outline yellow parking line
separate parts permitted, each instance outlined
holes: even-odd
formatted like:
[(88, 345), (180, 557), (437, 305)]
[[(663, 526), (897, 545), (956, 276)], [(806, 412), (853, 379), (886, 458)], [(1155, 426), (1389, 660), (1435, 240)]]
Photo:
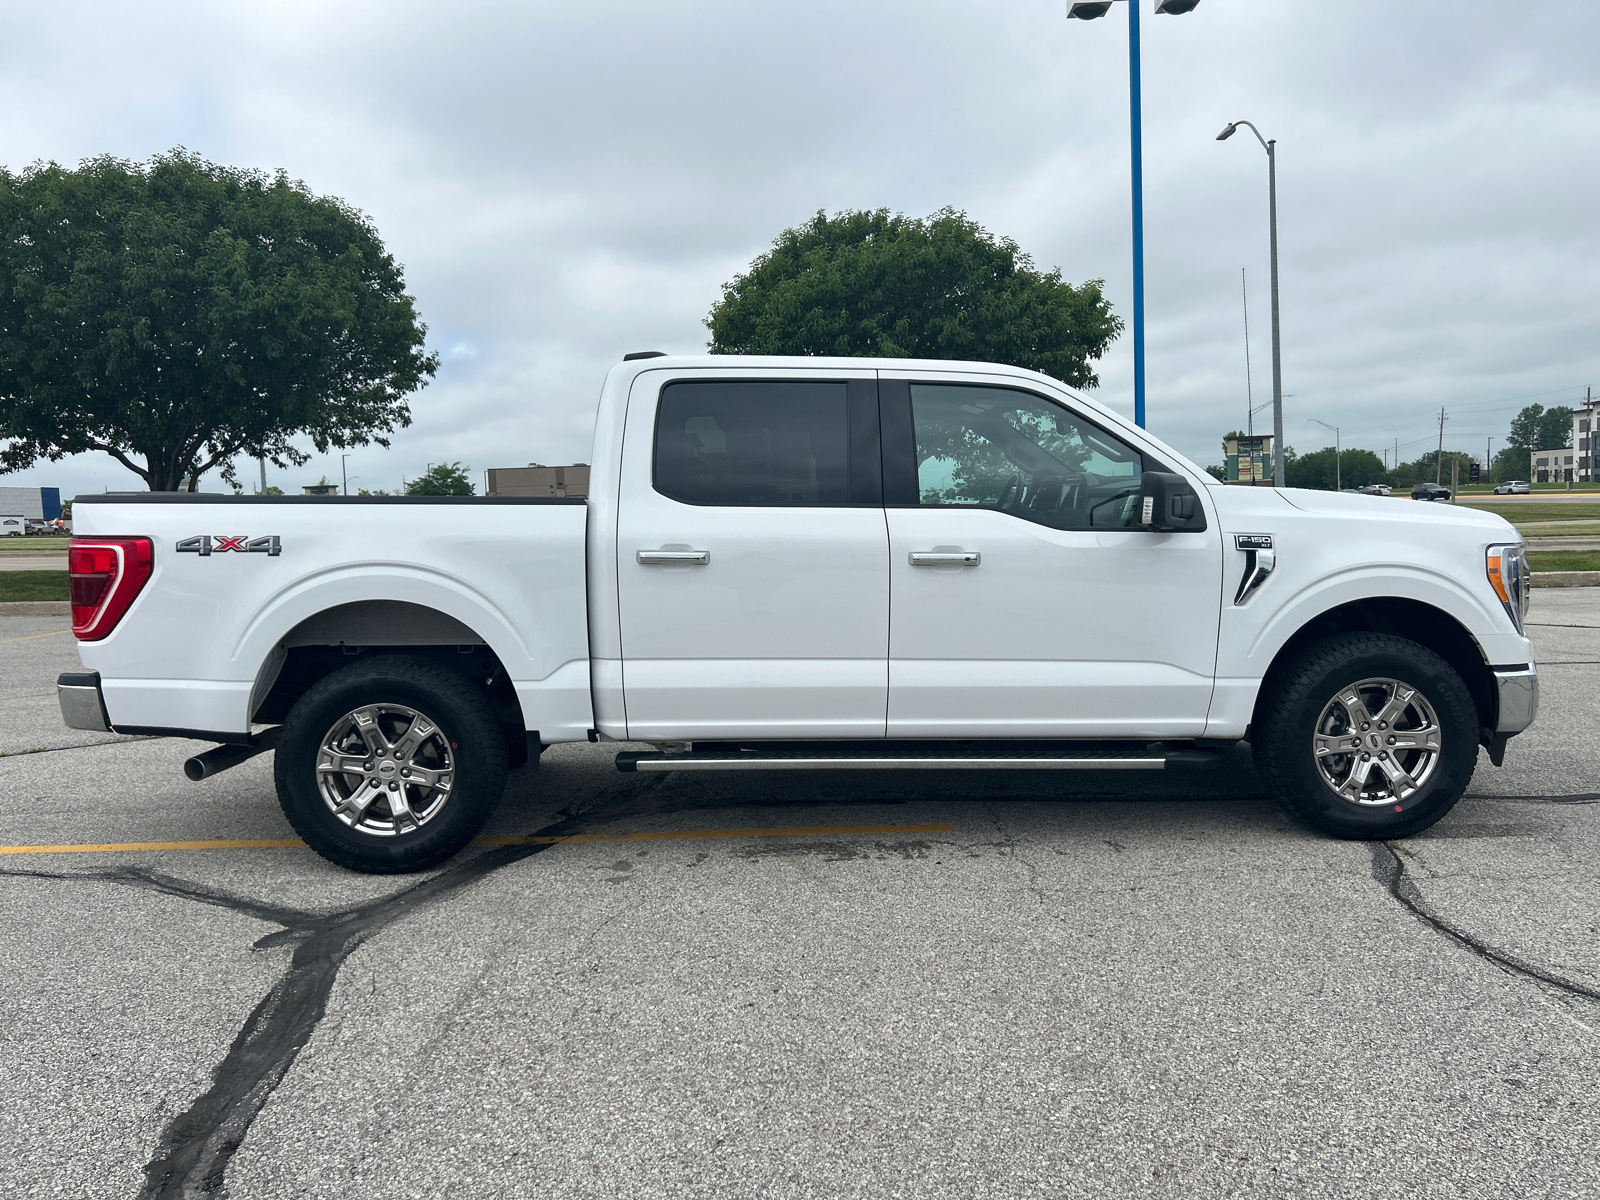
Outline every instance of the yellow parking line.
[[(905, 824), (901, 825), (856, 825), (636, 832), (619, 834), (582, 834), (543, 836), (488, 837), (475, 839), (475, 844), (496, 846), (540, 844), (653, 841), (866, 834), (950, 833), (955, 829), (952, 824)], [(23, 854), (88, 853), (194, 850), (299, 848), (306, 844), (297, 839), (254, 839), (90, 844), (0, 846), (0, 855)]]
[(9, 644), (22, 641), (55, 636), (60, 636), (73, 632), (69, 629), (38, 634), (0, 640), (0, 644)]

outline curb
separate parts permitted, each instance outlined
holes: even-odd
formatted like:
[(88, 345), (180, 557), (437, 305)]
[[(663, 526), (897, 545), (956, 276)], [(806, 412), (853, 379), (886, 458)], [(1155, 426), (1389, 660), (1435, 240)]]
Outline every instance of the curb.
[(1535, 571), (1532, 575), (1532, 586), (1537, 587), (1591, 587), (1600, 586), (1600, 571)]
[(14, 601), (12, 602), (0, 602), (0, 616), (71, 616), (70, 601)]

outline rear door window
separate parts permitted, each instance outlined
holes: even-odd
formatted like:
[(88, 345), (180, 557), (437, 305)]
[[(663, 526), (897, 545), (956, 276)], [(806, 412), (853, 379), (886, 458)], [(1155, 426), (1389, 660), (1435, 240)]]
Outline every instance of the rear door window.
[(851, 502), (851, 430), (849, 392), (845, 381), (677, 381), (662, 388), (658, 410), (654, 459), (654, 487), (663, 495), (692, 505), (770, 507), (845, 505)]

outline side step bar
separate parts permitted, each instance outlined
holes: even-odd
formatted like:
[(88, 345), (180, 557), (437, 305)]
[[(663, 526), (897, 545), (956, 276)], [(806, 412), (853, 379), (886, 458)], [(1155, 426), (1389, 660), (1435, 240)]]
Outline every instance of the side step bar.
[(1170, 767), (1208, 767), (1221, 761), (1216, 751), (1169, 747), (1161, 743), (991, 744), (971, 743), (907, 745), (903, 744), (802, 746), (703, 744), (693, 749), (618, 753), (615, 766), (622, 772), (775, 770), (890, 770), (916, 769), (1037, 770), (1164, 770)]

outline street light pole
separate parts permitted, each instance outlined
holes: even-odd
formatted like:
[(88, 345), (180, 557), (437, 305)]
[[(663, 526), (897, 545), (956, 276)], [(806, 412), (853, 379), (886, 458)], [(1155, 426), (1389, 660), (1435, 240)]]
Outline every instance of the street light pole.
[(1269, 163), (1269, 227), (1271, 294), (1271, 331), (1273, 378), (1274, 448), (1273, 454), (1275, 487), (1284, 487), (1282, 394), (1277, 223), (1275, 168), (1275, 139), (1264, 139), (1257, 128), (1249, 120), (1229, 123), (1217, 137), (1219, 141), (1227, 140), (1241, 125), (1250, 128), (1266, 151)]
[[(1146, 424), (1143, 201), (1142, 190), (1142, 120), (1140, 56), (1140, 0), (1126, 0), (1129, 14), (1130, 147), (1131, 153), (1132, 227), (1134, 397), (1134, 421), (1142, 429)], [(1073, 19), (1091, 20), (1106, 16), (1113, 0), (1070, 0), (1067, 15)], [(1156, 15), (1180, 15), (1193, 11), (1200, 0), (1155, 0)]]
[(341, 472), (342, 476), (341, 495), (347, 495), (348, 491), (347, 460), (350, 454), (341, 454)]
[(1146, 426), (1145, 325), (1143, 212), (1142, 179), (1142, 108), (1141, 101), (1139, 0), (1128, 0), (1129, 24), (1129, 48), (1133, 287), (1135, 424), (1142, 429)]

